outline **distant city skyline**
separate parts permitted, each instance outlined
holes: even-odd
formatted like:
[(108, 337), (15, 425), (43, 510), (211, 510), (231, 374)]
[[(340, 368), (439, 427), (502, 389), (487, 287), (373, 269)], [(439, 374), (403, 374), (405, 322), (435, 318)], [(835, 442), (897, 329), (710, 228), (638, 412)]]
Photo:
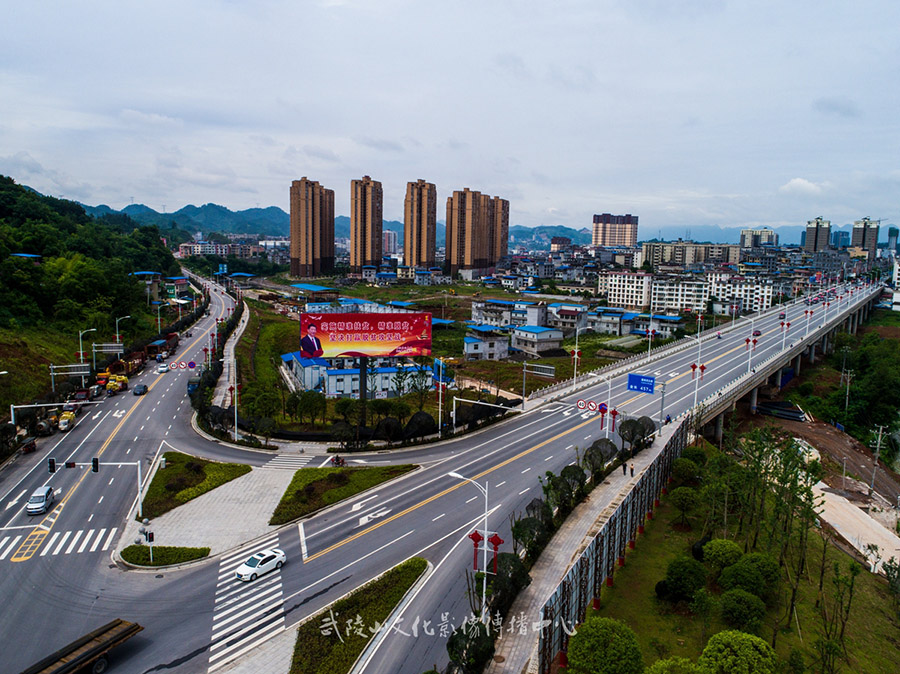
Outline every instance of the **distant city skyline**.
[[(756, 3), (576, 1), (530, 6), (527, 13), (510, 3), (437, 4), (390, 0), (373, 5), (342, 0), (295, 3), (190, 3), (173, 12), (167, 3), (125, 5), (87, 0), (48, 11), (41, 4), (22, 3), (0, 32), (0, 173), (50, 195), (121, 209), (133, 200), (169, 213), (186, 204), (220, 203), (234, 210), (273, 205), (289, 212), (287, 184), (303, 174), (335, 189), (335, 213), (350, 214), (349, 180), (368, 173), (383, 183), (385, 219), (402, 221), (406, 184), (423, 176), (438, 187), (438, 205), (463, 184), (510, 200), (510, 225), (590, 227), (594, 213), (639, 213), (642, 238), (665, 226), (747, 228), (801, 224), (819, 215), (841, 225), (868, 216), (886, 225), (898, 220), (897, 90), (894, 86), (900, 4), (880, 0), (865, 4), (761, 1)], [(273, 36), (300, 32), (304, 40), (278, 40)], [(804, 36), (829, 49), (812, 48)]]

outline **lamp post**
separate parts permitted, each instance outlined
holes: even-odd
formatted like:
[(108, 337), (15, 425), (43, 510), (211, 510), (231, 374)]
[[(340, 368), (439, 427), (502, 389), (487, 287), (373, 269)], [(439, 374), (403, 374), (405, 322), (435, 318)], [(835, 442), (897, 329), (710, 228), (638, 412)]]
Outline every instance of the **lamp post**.
[[(439, 369), (438, 394), (439, 416), (438, 422), (439, 430), (439, 437), (442, 437), (443, 427), (442, 407), (443, 375), (443, 362), (442, 358), (438, 357)], [(523, 395), (523, 410), (524, 408), (524, 393)]]
[[(602, 378), (607, 382), (607, 399), (606, 403), (609, 410), (613, 410), (611, 398), (611, 375), (608, 374)], [(611, 424), (607, 424), (605, 430), (605, 437), (609, 439), (610, 425)]]
[[(82, 365), (84, 362), (83, 341), (82, 339), (83, 335), (97, 330), (92, 328), (93, 329), (87, 329), (79, 332), (79, 361)], [(82, 389), (85, 385), (85, 377), (82, 373)]]
[(157, 306), (157, 329), (159, 334), (161, 331), (161, 317), (160, 313), (162, 302), (158, 301), (153, 301)]
[[(484, 537), (486, 540), (488, 532), (487, 528), (488, 508), (488, 482), (486, 481), (483, 487), (473, 480), (455, 472), (449, 472), (448, 476), (463, 480), (470, 483), (477, 488), (480, 492), (484, 494), (485, 499), (483, 527)], [(487, 567), (487, 546), (485, 542), (483, 549), (483, 570), (482, 599), (482, 621), (486, 622), (485, 614), (487, 609), (486, 604), (486, 589)]]
[(130, 315), (126, 315), (126, 316), (118, 318), (116, 318), (116, 341), (120, 343), (121, 343), (122, 340), (120, 339), (119, 328), (119, 321), (122, 320), (127, 319), (132, 317)]
[(574, 360), (574, 368), (573, 385), (572, 390), (575, 391), (577, 384), (577, 372), (579, 356), (578, 343), (578, 338), (580, 330), (584, 329), (585, 325), (584, 327), (576, 327), (575, 333), (576, 337), (575, 345)]

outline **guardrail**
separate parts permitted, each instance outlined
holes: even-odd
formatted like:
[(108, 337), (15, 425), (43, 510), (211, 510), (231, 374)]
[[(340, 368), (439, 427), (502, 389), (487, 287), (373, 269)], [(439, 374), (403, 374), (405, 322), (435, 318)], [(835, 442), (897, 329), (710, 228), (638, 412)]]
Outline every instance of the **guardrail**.
[(588, 604), (599, 597), (604, 583), (611, 586), (615, 567), (624, 563), (626, 547), (632, 547), (638, 533), (642, 533), (645, 521), (653, 517), (653, 509), (659, 505), (659, 498), (666, 486), (674, 459), (680, 456), (686, 445), (691, 420), (685, 419), (669, 436), (659, 453), (643, 471), (631, 490), (627, 494), (621, 495), (603, 512), (598, 520), (599, 527), (590, 542), (569, 568), (559, 585), (541, 609), (540, 620), (541, 628), (538, 645), (538, 671), (542, 674), (549, 674), (557, 654), (567, 651), (569, 635), (577, 624), (583, 622)]

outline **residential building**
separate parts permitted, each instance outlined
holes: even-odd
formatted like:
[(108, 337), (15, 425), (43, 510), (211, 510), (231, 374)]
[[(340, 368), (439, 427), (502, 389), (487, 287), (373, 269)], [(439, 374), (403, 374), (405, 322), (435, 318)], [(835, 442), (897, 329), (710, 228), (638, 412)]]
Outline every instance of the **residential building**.
[(848, 248), (851, 242), (850, 235), (851, 233), (847, 231), (837, 230), (832, 232), (831, 239), (831, 244), (833, 248), (838, 249)]
[(297, 277), (312, 277), (329, 272), (334, 269), (335, 248), (334, 225), (334, 191), (324, 187), (317, 182), (304, 177), (291, 183), (290, 194), (290, 275)]
[(654, 310), (667, 311), (677, 311), (704, 312), (710, 296), (710, 285), (705, 275), (689, 275), (687, 276), (671, 276), (654, 278), (652, 285), (651, 298), (651, 305)]
[(599, 274), (598, 291), (603, 294), (604, 288), (609, 305), (635, 309), (642, 309), (650, 305), (652, 281), (652, 275), (645, 272), (612, 271)]
[(644, 262), (650, 262), (655, 269), (664, 264), (671, 264), (685, 267), (707, 263), (722, 264), (737, 264), (741, 258), (741, 247), (737, 245), (721, 244), (701, 244), (680, 240), (672, 242), (647, 242), (642, 244), (642, 258)]
[(767, 228), (761, 229), (744, 229), (741, 231), (740, 248), (755, 248), (769, 245), (774, 246), (778, 246), (779, 242), (779, 235), (772, 230)]
[(435, 265), (437, 189), (435, 185), (420, 179), (415, 182), (408, 182), (404, 206), (404, 264), (413, 267), (431, 267)]
[(851, 246), (863, 249), (869, 252), (868, 260), (873, 261), (876, 256), (878, 235), (880, 227), (878, 222), (872, 221), (870, 218), (866, 217), (861, 220), (855, 221), (853, 226)]
[(398, 242), (399, 238), (397, 232), (392, 230), (384, 229), (382, 233), (382, 250), (384, 255), (392, 255), (399, 252), (399, 247)]
[(817, 252), (825, 250), (829, 247), (831, 239), (831, 223), (820, 216), (808, 222), (806, 227), (804, 249), (809, 252)]
[(563, 339), (563, 333), (561, 329), (547, 327), (527, 325), (514, 328), (512, 334), (512, 348), (523, 352), (534, 357), (538, 357), (543, 353), (561, 348)]
[(563, 251), (571, 248), (572, 242), (570, 238), (566, 237), (551, 237), (551, 252)]
[(547, 326), (558, 328), (565, 333), (574, 334), (575, 330), (586, 325), (588, 308), (582, 305), (557, 302), (547, 305)]
[(446, 251), (445, 258), (450, 276), (455, 276), (458, 271), (465, 269), (474, 270), (491, 268), (501, 257), (506, 255), (508, 247), (508, 222), (509, 206), (508, 201), (465, 188), (461, 191), (456, 191), (447, 199), (446, 236)]
[(630, 247), (637, 245), (638, 216), (627, 215), (614, 215), (607, 213), (593, 216), (592, 245), (597, 246), (623, 246)]
[(469, 327), (467, 334), (464, 338), (464, 360), (506, 360), (508, 356), (509, 344), (509, 335), (507, 331), (490, 325), (478, 325)]
[(896, 227), (889, 227), (888, 232), (888, 242), (887, 246), (889, 251), (893, 253), (897, 251), (898, 238), (898, 234), (900, 234), (900, 230)]
[(360, 179), (351, 181), (351, 222), (350, 265), (353, 272), (359, 272), (363, 266), (370, 265), (379, 266), (382, 261), (383, 192), (381, 183), (372, 179), (367, 175)]

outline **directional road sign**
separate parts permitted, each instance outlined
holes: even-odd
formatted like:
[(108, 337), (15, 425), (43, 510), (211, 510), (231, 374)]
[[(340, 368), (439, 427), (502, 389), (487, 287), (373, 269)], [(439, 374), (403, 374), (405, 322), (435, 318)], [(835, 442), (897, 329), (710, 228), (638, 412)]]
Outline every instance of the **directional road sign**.
[(628, 374), (627, 389), (636, 392), (653, 394), (655, 391), (655, 377), (650, 375), (632, 374)]

